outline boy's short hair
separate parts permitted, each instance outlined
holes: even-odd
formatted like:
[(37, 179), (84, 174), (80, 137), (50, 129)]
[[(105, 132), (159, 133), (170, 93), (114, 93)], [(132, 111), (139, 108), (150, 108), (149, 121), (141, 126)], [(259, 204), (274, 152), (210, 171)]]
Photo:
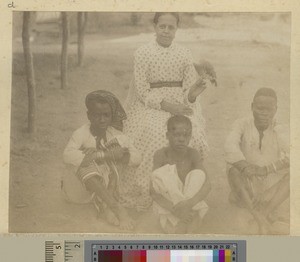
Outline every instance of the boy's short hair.
[(261, 88), (257, 90), (254, 96), (253, 101), (258, 97), (261, 96), (266, 96), (274, 98), (277, 103), (277, 97), (276, 93), (273, 89), (264, 87), (265, 88)]
[(187, 117), (183, 115), (175, 115), (173, 116), (172, 116), (168, 119), (167, 124), (167, 129), (168, 131), (172, 131), (172, 128), (174, 127), (174, 123), (175, 124), (181, 123), (186, 124), (189, 129), (192, 129), (192, 124), (191, 120)]

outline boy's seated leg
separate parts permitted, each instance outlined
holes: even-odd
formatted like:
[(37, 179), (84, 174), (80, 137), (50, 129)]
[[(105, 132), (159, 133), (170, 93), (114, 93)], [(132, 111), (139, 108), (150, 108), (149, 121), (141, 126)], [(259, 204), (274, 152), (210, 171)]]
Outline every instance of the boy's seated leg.
[[(184, 191), (184, 196), (188, 199), (189, 199), (195, 196), (203, 186), (205, 182), (206, 178), (206, 175), (202, 170), (196, 169), (189, 172), (185, 180)], [(208, 210), (208, 206), (204, 200), (203, 200), (194, 205), (192, 211), (197, 211), (198, 213), (198, 218), (202, 219), (206, 214)]]
[(176, 226), (174, 226), (171, 222), (167, 220), (165, 224), (164, 225), (163, 227), (161, 223), (160, 224), (162, 229), (164, 233), (169, 234), (175, 234)]
[(237, 197), (234, 202), (239, 206), (247, 209), (252, 215), (256, 221), (258, 225), (260, 234), (268, 234), (271, 230), (271, 225), (263, 213), (255, 208), (253, 202), (256, 196), (253, 192), (250, 183), (247, 178), (243, 177), (240, 173), (236, 168), (232, 167), (228, 173), (228, 178), (230, 186), (232, 190), (231, 197)]
[(205, 182), (206, 177), (205, 173), (201, 170), (197, 169), (190, 171), (187, 175), (185, 179), (184, 190), (184, 195), (189, 198), (193, 197), (195, 194), (199, 192)]
[(198, 233), (199, 228), (200, 229), (202, 222), (202, 218), (199, 213), (200, 212), (193, 212), (191, 220), (189, 224), (188, 225), (187, 229), (187, 233), (192, 234)]
[(119, 221), (115, 214), (114, 214), (103, 199), (99, 196), (98, 192), (106, 186), (103, 180), (100, 176), (95, 176), (86, 180), (85, 183), (86, 188), (91, 192), (93, 192), (95, 196), (94, 199), (94, 204), (98, 212), (99, 217), (103, 215), (103, 218), (109, 223), (115, 226), (119, 226)]
[[(78, 174), (75, 167), (68, 165), (66, 167), (66, 171), (63, 175), (62, 185), (62, 189), (65, 196), (68, 201), (78, 204), (93, 203), (97, 211), (97, 216), (103, 215), (105, 220), (112, 224), (116, 226), (120, 224), (118, 219), (111, 210), (107, 208), (107, 207), (99, 197), (95, 196), (95, 192), (99, 189), (95, 185), (99, 182), (105, 186), (103, 179), (99, 176), (98, 171), (91, 168), (89, 168), (91, 174), (94, 171), (95, 175), (93, 179), (97, 180), (96, 184), (92, 182), (92, 183), (88, 182), (88, 179), (84, 185), (80, 179), (81, 178)], [(83, 170), (82, 175), (87, 174), (87, 172)]]
[(98, 200), (102, 201), (106, 207), (104, 211), (104, 216), (107, 221), (108, 222), (114, 225), (119, 225), (121, 229), (129, 230), (133, 229), (133, 222), (123, 207), (121, 207), (118, 201), (115, 197), (117, 187), (112, 186), (110, 187), (115, 189), (113, 192), (108, 190), (109, 180), (109, 174), (110, 170), (104, 165), (97, 166), (93, 165), (89, 166), (78, 170), (77, 175), (85, 186), (90, 192), (94, 193)]
[(200, 212), (196, 211), (191, 211), (189, 215), (184, 219), (181, 219), (176, 226), (175, 234), (176, 233), (181, 234), (190, 233), (188, 234), (193, 234), (198, 233), (199, 228), (201, 227), (203, 216), (200, 215)]
[(107, 221), (108, 222), (114, 225), (119, 225), (121, 229), (128, 230), (133, 230), (133, 221), (128, 214), (124, 207), (121, 206), (118, 201), (114, 196), (114, 192), (108, 190), (109, 181), (106, 182), (99, 174), (97, 175), (91, 176), (83, 182), (88, 190), (95, 193), (97, 200), (103, 202), (105, 207), (104, 211), (104, 215)]
[(172, 216), (171, 212), (160, 206), (158, 203), (154, 202), (153, 203), (153, 210), (156, 215), (158, 215), (159, 219), (159, 223), (162, 229), (165, 233), (175, 233), (176, 226), (179, 221), (179, 219), (173, 215)]
[(187, 223), (184, 221), (180, 220), (177, 224), (175, 228), (175, 233), (178, 234), (186, 234), (187, 232), (188, 227), (188, 223)]
[[(260, 196), (261, 205), (259, 205), (256, 207), (261, 213), (268, 223), (269, 231), (268, 233), (281, 234), (289, 230), (289, 212), (286, 212), (288, 210), (289, 211), (289, 202), (284, 200), (286, 200), (289, 198), (289, 175), (287, 174), (282, 176), (282, 178), (275, 184), (263, 192), (262, 196)], [(280, 209), (285, 211), (284, 213), (276, 213), (276, 211), (280, 211)], [(285, 208), (283, 203), (287, 203), (287, 210), (284, 210)], [(273, 175), (278, 176), (278, 173)], [(281, 219), (280, 217), (281, 214)]]
[(238, 207), (252, 209), (252, 205), (253, 193), (251, 189), (251, 186), (247, 178), (244, 177), (235, 167), (231, 167), (228, 172), (228, 180), (231, 190), (230, 196), (229, 197), (229, 201), (232, 203), (236, 204)]
[(74, 166), (70, 165), (65, 165), (65, 167), (62, 175), (61, 188), (63, 196), (68, 202), (76, 204), (87, 204), (92, 202), (93, 200), (93, 194), (87, 190), (79, 179), (76, 175), (76, 169)]
[(113, 195), (116, 200), (119, 200), (118, 184), (118, 180), (117, 177), (113, 176), (110, 175), (109, 178), (108, 187), (107, 185), (107, 190)]
[(109, 207), (97, 196), (95, 196), (94, 199), (94, 205), (96, 209), (98, 214), (98, 218), (102, 218), (110, 224), (115, 226), (119, 226), (120, 223), (119, 220)]
[[(205, 201), (201, 201), (195, 205), (191, 211), (190, 219), (181, 219), (173, 215), (172, 213), (155, 202), (153, 206), (155, 212), (159, 214), (161, 226), (166, 233), (186, 233), (192, 222), (194, 226), (193, 230), (195, 230), (195, 227), (199, 226), (199, 220), (201, 221), (207, 212), (208, 207)], [(179, 190), (177, 195), (176, 191), (170, 192), (168, 186), (160, 185), (159, 190), (168, 191), (170, 195), (176, 196), (176, 203), (193, 197), (202, 187), (205, 181), (206, 175), (202, 170), (196, 170), (192, 170), (187, 176), (185, 182), (186, 182), (182, 191)], [(170, 199), (168, 200), (172, 201), (175, 199)], [(162, 193), (161, 191), (156, 193)], [(197, 223), (197, 226), (194, 224)]]
[(277, 220), (276, 216), (272, 216), (273, 212), (279, 209), (283, 202), (289, 198), (290, 188), (290, 184), (289, 174), (285, 174), (278, 182), (264, 192), (261, 202), (261, 209), (264, 214), (269, 220), (270, 222), (274, 222)]
[(175, 229), (175, 233), (180, 234), (187, 234), (189, 229), (193, 231), (190, 232), (194, 232), (195, 228), (193, 227), (200, 225), (198, 224), (199, 218), (199, 212), (197, 211), (192, 211), (192, 210), (183, 217), (181, 217), (179, 221), (176, 225)]

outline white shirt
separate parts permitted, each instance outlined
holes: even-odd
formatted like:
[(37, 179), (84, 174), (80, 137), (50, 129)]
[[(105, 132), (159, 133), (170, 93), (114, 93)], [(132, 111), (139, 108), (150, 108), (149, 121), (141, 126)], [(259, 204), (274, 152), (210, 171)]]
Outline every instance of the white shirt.
[[(65, 163), (70, 164), (74, 166), (79, 167), (85, 155), (84, 155), (82, 150), (86, 148), (96, 148), (96, 141), (95, 137), (91, 134), (90, 129), (90, 123), (84, 125), (75, 131), (73, 133), (65, 149), (63, 154), (63, 158)], [(141, 154), (133, 145), (129, 138), (120, 131), (112, 127), (108, 127), (106, 133), (107, 140), (109, 141), (115, 138), (117, 139), (121, 147), (125, 147), (129, 149), (130, 157), (129, 166), (137, 166), (141, 163), (142, 159)]]
[(260, 149), (260, 142), (259, 133), (254, 123), (254, 118), (252, 117), (246, 118), (238, 119), (234, 124), (232, 129), (227, 138), (225, 145), (225, 160), (230, 164), (243, 160), (255, 165), (262, 166), (268, 165), (288, 155), (289, 151), (289, 136), (287, 132), (283, 132), (279, 129), (283, 127), (278, 125), (274, 121), (263, 133)]

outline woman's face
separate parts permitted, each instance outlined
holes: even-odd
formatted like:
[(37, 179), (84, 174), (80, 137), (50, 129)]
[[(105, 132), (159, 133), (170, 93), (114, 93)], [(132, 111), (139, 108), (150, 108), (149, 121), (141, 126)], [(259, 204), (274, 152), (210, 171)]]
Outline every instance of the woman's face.
[(158, 20), (157, 24), (154, 24), (154, 28), (156, 33), (156, 40), (158, 44), (164, 47), (166, 47), (170, 46), (175, 36), (177, 29), (177, 20), (173, 15), (169, 14), (166, 14), (159, 17)]

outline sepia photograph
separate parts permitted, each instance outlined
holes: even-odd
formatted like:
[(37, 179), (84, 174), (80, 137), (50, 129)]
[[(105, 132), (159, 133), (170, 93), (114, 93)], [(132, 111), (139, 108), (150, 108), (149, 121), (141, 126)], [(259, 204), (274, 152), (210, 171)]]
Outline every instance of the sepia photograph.
[(290, 89), (291, 37), (291, 12), (76, 12), (14, 11), (13, 16), (9, 193), (9, 233), (123, 233), (146, 234), (215, 234), (238, 235), (290, 235)]

